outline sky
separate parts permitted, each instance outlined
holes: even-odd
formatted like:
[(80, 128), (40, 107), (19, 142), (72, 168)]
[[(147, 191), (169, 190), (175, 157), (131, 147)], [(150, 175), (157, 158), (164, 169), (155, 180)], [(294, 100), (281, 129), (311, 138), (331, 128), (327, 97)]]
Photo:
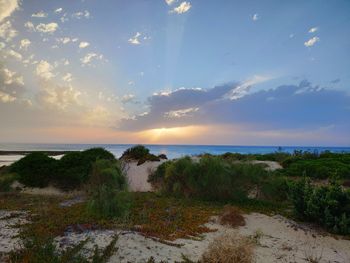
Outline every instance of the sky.
[(268, 0), (264, 1), (204, 0), (0, 0), (0, 142), (35, 143), (118, 143), (260, 145), (350, 146), (350, 0), (322, 1), (302, 0), (290, 1)]

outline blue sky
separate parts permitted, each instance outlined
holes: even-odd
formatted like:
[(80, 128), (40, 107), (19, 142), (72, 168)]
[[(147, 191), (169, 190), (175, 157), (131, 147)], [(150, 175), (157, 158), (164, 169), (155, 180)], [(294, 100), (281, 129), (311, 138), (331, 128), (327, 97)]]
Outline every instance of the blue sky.
[(220, 144), (333, 145), (350, 145), (350, 15), (350, 1), (275, 1), (135, 0), (122, 1), (72, 0), (55, 1), (41, 0), (0, 0), (0, 120), (4, 128), (0, 130), (1, 141), (22, 142), (188, 143)]

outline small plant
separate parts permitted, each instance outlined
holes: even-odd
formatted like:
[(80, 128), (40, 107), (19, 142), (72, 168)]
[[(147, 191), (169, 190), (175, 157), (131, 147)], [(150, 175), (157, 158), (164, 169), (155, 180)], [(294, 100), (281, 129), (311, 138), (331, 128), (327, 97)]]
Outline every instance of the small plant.
[(242, 213), (238, 208), (231, 206), (225, 206), (223, 213), (219, 218), (219, 220), (220, 224), (225, 225), (229, 225), (232, 227), (244, 226), (246, 224), (245, 221), (245, 220), (241, 213)]
[(8, 174), (0, 174), (0, 192), (6, 192), (11, 191), (11, 185), (17, 178), (16, 174), (6, 173)]
[(138, 160), (145, 157), (150, 153), (149, 150), (149, 149), (142, 145), (136, 145), (124, 151), (124, 152), (122, 155), (121, 159), (129, 159)]
[(217, 238), (209, 245), (208, 249), (202, 256), (200, 262), (207, 263), (233, 263), (231, 262), (240, 263), (252, 263), (254, 259), (253, 244), (251, 240), (247, 238), (243, 237), (236, 233), (226, 233), (221, 236)]

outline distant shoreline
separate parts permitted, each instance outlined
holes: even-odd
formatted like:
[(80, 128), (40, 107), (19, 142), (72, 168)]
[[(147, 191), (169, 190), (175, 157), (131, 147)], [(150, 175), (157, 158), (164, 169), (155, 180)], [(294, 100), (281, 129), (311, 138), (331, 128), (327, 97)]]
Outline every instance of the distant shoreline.
[(39, 152), (44, 153), (50, 156), (54, 156), (63, 155), (67, 153), (77, 152), (79, 151), (42, 151), (38, 150), (26, 151), (16, 151), (10, 150), (12, 151), (6, 151), (0, 150), (0, 156), (13, 155), (26, 155), (32, 153)]

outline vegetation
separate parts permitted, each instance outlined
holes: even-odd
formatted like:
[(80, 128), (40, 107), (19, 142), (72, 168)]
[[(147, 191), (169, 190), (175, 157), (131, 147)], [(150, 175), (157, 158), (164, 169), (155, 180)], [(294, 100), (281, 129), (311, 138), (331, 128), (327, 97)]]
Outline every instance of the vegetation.
[(120, 159), (123, 160), (130, 161), (135, 160), (133, 161), (138, 161), (137, 165), (141, 165), (147, 161), (159, 161), (162, 159), (167, 159), (166, 155), (165, 154), (161, 154), (158, 156), (151, 154), (149, 149), (142, 145), (137, 145), (132, 147), (125, 150)]
[(0, 174), (0, 192), (6, 192), (11, 191), (11, 184), (17, 179), (16, 175), (12, 173), (6, 173), (4, 174)]
[(105, 218), (113, 218), (125, 216), (128, 212), (130, 208), (130, 198), (128, 193), (126, 192), (127, 188), (127, 180), (118, 163), (114, 161), (104, 160), (97, 160), (93, 166), (92, 173), (87, 187), (90, 198), (87, 206), (89, 212), (96, 217)]
[(103, 159), (106, 160), (115, 160), (114, 155), (102, 148), (94, 148), (80, 152), (74, 152), (65, 154), (60, 160), (56, 160), (47, 156), (46, 154), (38, 152), (28, 154), (18, 161), (11, 165), (10, 170), (12, 173), (16, 173), (20, 182), (27, 186), (34, 187), (45, 187), (50, 183), (64, 190), (74, 189), (87, 182), (91, 173), (93, 163), (97, 160)]
[(308, 178), (303, 178), (303, 179), (290, 184), (290, 196), (293, 203), (296, 215), (301, 219), (318, 223), (332, 232), (339, 234), (350, 234), (350, 190), (345, 191), (336, 179), (332, 179), (329, 185), (319, 186), (313, 186)]
[(57, 169), (57, 161), (54, 159), (47, 156), (45, 153), (36, 152), (27, 155), (18, 161), (11, 165), (10, 171), (14, 173), (18, 174), (18, 178), (20, 183), (22, 183), (27, 186), (34, 187), (44, 187), (48, 185), (52, 177), (53, 172)]
[(224, 161), (221, 157), (208, 156), (204, 156), (197, 162), (193, 161), (190, 157), (186, 157), (170, 162), (164, 163), (149, 177), (149, 181), (156, 185), (160, 186), (160, 191), (178, 196), (197, 198), (204, 200), (215, 201), (228, 201), (246, 199), (249, 190), (267, 176), (267, 172), (260, 166), (256, 165), (241, 163), (231, 163)]
[(207, 263), (233, 263), (231, 262), (240, 263), (250, 263), (254, 261), (254, 245), (252, 241), (248, 238), (242, 237), (236, 233), (236, 235), (227, 233), (220, 236), (213, 241), (203, 255), (200, 262)]

